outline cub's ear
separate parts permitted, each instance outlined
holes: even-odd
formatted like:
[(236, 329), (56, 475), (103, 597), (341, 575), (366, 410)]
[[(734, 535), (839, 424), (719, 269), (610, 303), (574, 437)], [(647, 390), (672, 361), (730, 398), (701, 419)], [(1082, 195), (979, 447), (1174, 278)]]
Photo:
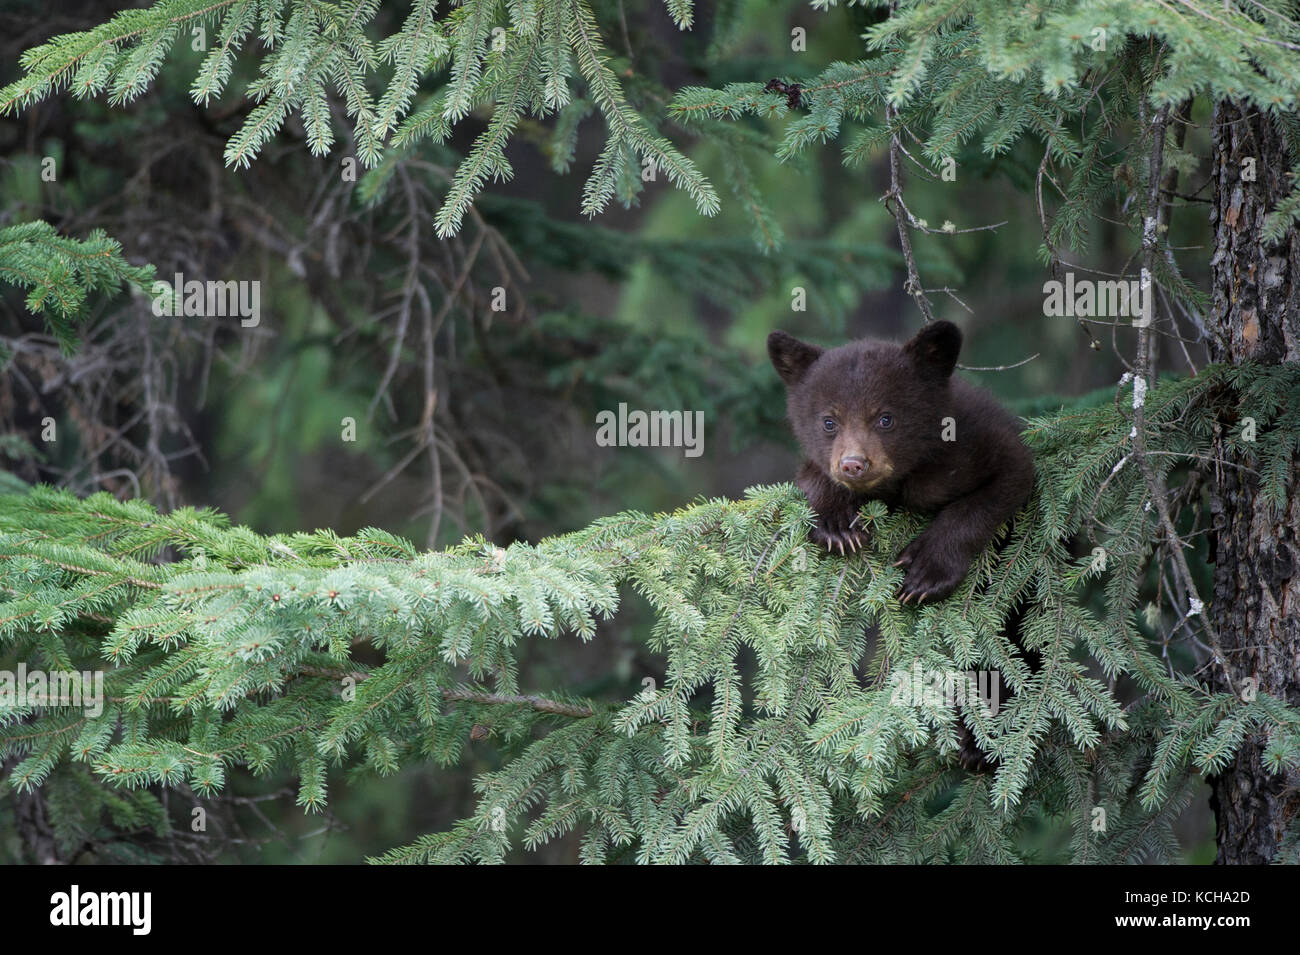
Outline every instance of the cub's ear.
[(904, 353), (909, 356), (921, 375), (932, 380), (940, 380), (948, 378), (954, 370), (962, 342), (962, 335), (957, 326), (947, 321), (936, 321), (926, 325), (917, 335), (903, 346)]
[(780, 330), (775, 330), (768, 336), (767, 347), (770, 359), (783, 381), (789, 386), (794, 386), (802, 379), (810, 366), (823, 352), (822, 348), (801, 341)]

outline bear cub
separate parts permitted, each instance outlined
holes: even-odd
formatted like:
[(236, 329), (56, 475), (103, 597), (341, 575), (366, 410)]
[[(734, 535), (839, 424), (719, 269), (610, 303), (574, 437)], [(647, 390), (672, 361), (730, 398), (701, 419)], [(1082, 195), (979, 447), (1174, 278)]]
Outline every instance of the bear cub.
[(928, 325), (904, 345), (866, 339), (826, 350), (779, 331), (772, 332), (767, 342), (770, 359), (787, 387), (789, 420), (806, 459), (795, 480), (819, 518), (809, 537), (817, 544), (844, 553), (866, 544), (870, 535), (859, 525), (859, 508), (872, 498), (915, 512), (935, 515), (928, 527), (904, 548), (894, 566), (906, 568), (900, 595), (902, 602), (940, 600), (952, 594), (966, 576), (972, 561), (1028, 499), (1034, 482), (1033, 458), (1020, 437), (1019, 422), (986, 391), (952, 376), (963, 339), (957, 326), (939, 320)]

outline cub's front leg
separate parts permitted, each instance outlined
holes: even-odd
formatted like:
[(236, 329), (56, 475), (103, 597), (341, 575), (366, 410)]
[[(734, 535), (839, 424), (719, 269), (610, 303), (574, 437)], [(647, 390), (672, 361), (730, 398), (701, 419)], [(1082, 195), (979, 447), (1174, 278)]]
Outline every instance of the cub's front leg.
[(974, 559), (992, 540), (999, 526), (1009, 521), (1028, 497), (1033, 478), (1032, 465), (1005, 469), (986, 484), (942, 508), (925, 530), (903, 549), (894, 565), (905, 568), (905, 577), (900, 594), (903, 603), (941, 600), (951, 595), (965, 578)]
[(955, 522), (935, 520), (941, 526), (924, 531), (902, 550), (894, 566), (905, 569), (905, 578), (899, 594), (902, 603), (942, 600), (951, 595), (966, 577), (973, 559), (979, 548), (966, 541), (948, 525)]
[(865, 547), (870, 541), (870, 533), (861, 526), (859, 510), (865, 498), (835, 483), (819, 468), (811, 462), (806, 462), (796, 478), (796, 483), (804, 493), (818, 518), (817, 526), (810, 531), (810, 540), (829, 551), (836, 550), (842, 554)]

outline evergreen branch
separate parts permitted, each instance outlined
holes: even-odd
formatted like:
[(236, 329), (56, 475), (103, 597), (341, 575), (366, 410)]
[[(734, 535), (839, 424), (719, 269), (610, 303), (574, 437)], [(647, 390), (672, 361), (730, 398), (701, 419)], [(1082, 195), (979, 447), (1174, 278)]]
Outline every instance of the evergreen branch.
[[(188, 784), (215, 793), (233, 766), (265, 774), (287, 763), (302, 780), (298, 801), (309, 811), (325, 805), (328, 760), (388, 773), (424, 758), (454, 763), (468, 738), (491, 738), (503, 748), (502, 767), (482, 779), (483, 796), (472, 818), (382, 858), (386, 861), (499, 861), (519, 825), (530, 848), (580, 826), (585, 857), (598, 862), (614, 846), (633, 848), (641, 861), (783, 861), (797, 849), (813, 861), (1014, 859), (1030, 805), (1059, 798), (1082, 820), (1111, 773), (1131, 779), (1112, 839), (1074, 839), (1081, 861), (1150, 856), (1168, 852), (1168, 792), (1181, 792), (1190, 774), (1215, 772), (1252, 732), (1269, 732), (1272, 765), (1300, 765), (1300, 713), (1264, 695), (1250, 704), (1162, 674), (1149, 641), (1128, 624), (1148, 555), (1147, 482), (1136, 466), (1113, 470), (1131, 423), (1122, 407), (1103, 402), (1032, 421), (1026, 433), (1040, 468), (1036, 494), (996, 562), (984, 554), (957, 597), (919, 610), (898, 604), (892, 556), (920, 529), (917, 517), (875, 505), (863, 510), (874, 544), (851, 559), (820, 554), (807, 544), (808, 507), (790, 485), (751, 489), (743, 500), (702, 502), (667, 515), (620, 514), (566, 535), (500, 549), (479, 538), (430, 554), (375, 530), (342, 539), (326, 531), (266, 539), (206, 511), (159, 514), (141, 501), (84, 500), (44, 488), (0, 500), (0, 652), (78, 672), (112, 660), (98, 717), (55, 688), (22, 701), (0, 699), (0, 754), (13, 760), (12, 786), (41, 787), (66, 760), (81, 760), (112, 786)], [(665, 658), (663, 686), (622, 700), (589, 701), (517, 688), (518, 643), (568, 633), (592, 640), (625, 585), (645, 596), (656, 616), (645, 645)], [(1294, 368), (1209, 368), (1193, 379), (1165, 379), (1145, 393), (1148, 459), (1203, 461), (1225, 402), (1249, 402), (1260, 422), (1257, 453), (1267, 459), (1286, 450), (1276, 416), (1287, 415), (1300, 386)], [(890, 678), (916, 664), (929, 672), (998, 668), (1017, 692), (999, 712), (940, 700), (893, 701)], [(1089, 520), (1108, 527), (1107, 618), (1096, 622), (1078, 600), (1084, 576), (1065, 544)], [(963, 717), (1003, 766), (994, 780), (956, 776), (956, 728)], [(1025, 641), (1042, 654), (1043, 666), (1031, 672), (1000, 626), (1021, 594), (1033, 597)], [(1148, 696), (1128, 712), (1077, 661), (1090, 655), (1110, 678), (1130, 674)], [(905, 798), (958, 779), (960, 810), (927, 815)], [(1040, 774), (1036, 766), (1070, 756), (1071, 774)], [(145, 566), (134, 555), (169, 549), (179, 557)], [(752, 687), (741, 682), (740, 654), (753, 658)], [(881, 636), (875, 657), (863, 634), (874, 627)], [(365, 643), (366, 666), (352, 655)]]
[[(591, 707), (558, 702), (538, 695), (507, 695), (482, 692), (461, 688), (442, 688), (441, 693), (444, 700), (470, 702), (491, 705), (506, 705), (527, 706), (540, 712), (586, 719), (596, 714)], [(309, 666), (300, 669), (301, 674), (341, 680), (350, 678), (359, 684), (371, 675), (368, 671), (335, 671)]]

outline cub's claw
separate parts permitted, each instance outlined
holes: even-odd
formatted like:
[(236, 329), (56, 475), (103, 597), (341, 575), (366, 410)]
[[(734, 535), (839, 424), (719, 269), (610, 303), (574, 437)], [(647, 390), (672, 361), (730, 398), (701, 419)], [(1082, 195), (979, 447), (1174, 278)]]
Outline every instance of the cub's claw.
[(830, 553), (839, 552), (841, 556), (848, 556), (849, 552), (856, 553), (870, 542), (870, 533), (849, 523), (830, 524), (820, 523), (810, 531), (810, 540), (823, 547)]
[(958, 555), (926, 545), (922, 537), (918, 537), (905, 548), (893, 566), (907, 569), (900, 589), (899, 598), (901, 603), (921, 605), (927, 601), (938, 601), (946, 598), (954, 592), (966, 575), (969, 563)]

